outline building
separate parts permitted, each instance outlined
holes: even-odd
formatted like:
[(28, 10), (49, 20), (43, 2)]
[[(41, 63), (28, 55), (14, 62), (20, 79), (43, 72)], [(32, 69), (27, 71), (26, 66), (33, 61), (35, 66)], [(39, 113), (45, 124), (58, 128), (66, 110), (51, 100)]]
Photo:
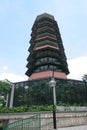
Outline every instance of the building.
[(29, 51), (29, 55), (27, 59), (28, 63), (26, 67), (27, 67), (28, 70), (27, 70), (26, 74), (29, 78), (29, 80), (34, 80), (44, 78), (52, 77), (53, 71), (54, 73), (54, 77), (57, 78), (62, 78), (66, 79), (68, 77), (65, 75), (69, 74), (69, 72), (67, 62), (66, 56), (65, 54), (63, 45), (60, 32), (56, 20), (55, 22), (54, 16), (53, 16), (49, 14), (45, 13), (37, 16), (33, 26), (32, 29), (31, 37), (30, 42), (30, 46), (28, 50)]

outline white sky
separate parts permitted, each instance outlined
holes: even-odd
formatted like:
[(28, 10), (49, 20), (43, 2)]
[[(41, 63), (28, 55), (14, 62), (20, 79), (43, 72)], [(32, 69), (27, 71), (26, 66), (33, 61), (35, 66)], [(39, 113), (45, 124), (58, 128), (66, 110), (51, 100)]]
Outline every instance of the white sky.
[(55, 19), (57, 22), (59, 27), (65, 50), (69, 67), (70, 74), (69, 74), (68, 78), (77, 79), (81, 79), (84, 74), (87, 74), (87, 0), (31, 0), (33, 1), (25, 0), (13, 0), (15, 1), (9, 0), (1, 0), (0, 3), (0, 78), (1, 80), (6, 78), (7, 79), (13, 82), (25, 80), (29, 79), (28, 78), (25, 74), (26, 70), (27, 70), (26, 66), (27, 62), (26, 60), (28, 56), (29, 41), (30, 39), (31, 29), (36, 18), (36, 16), (45, 12), (54, 15)]

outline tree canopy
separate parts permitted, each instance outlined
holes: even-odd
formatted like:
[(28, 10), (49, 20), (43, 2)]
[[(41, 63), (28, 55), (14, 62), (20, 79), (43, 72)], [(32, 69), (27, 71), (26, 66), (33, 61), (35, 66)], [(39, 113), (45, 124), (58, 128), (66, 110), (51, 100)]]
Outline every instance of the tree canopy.
[(6, 93), (4, 94), (8, 93), (9, 89), (10, 89), (11, 85), (6, 82), (2, 81), (0, 81), (0, 95), (2, 93)]
[(4, 81), (0, 81), (0, 106), (5, 104), (7, 93), (9, 92), (11, 85)]

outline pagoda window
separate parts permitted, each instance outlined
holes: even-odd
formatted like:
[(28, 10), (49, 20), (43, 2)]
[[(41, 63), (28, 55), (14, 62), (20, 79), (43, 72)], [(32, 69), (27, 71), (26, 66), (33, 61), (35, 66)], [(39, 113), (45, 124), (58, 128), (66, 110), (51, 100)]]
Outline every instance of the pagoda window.
[(36, 72), (48, 70), (48, 65), (43, 65), (45, 66), (41, 66), (37, 67), (35, 71), (33, 72)]
[(42, 72), (44, 68), (44, 66), (41, 66), (40, 69)]
[(40, 64), (40, 60), (37, 60), (35, 64), (36, 65)]
[(59, 54), (57, 52), (49, 51), (51, 50), (48, 51), (44, 50), (46, 51), (39, 52), (37, 53), (36, 58), (39, 58), (45, 56), (50, 56), (50, 55), (57, 58), (59, 57)]
[(33, 71), (35, 72), (39, 72), (40, 71), (40, 67), (38, 67)]
[(38, 65), (42, 63), (46, 63), (48, 60), (48, 58), (46, 57), (44, 58), (42, 58), (38, 60), (37, 61), (35, 65)]
[(58, 66), (56, 66), (55, 70), (59, 72), (63, 72), (61, 68)]
[(43, 66), (43, 70), (47, 70), (48, 69), (48, 65), (44, 65), (46, 66)]
[(52, 70), (53, 70), (53, 66), (51, 65), (49, 65), (49, 69)]
[(57, 63), (58, 64), (59, 63), (58, 59), (57, 59), (50, 57), (49, 56), (49, 61), (53, 63)]
[(41, 59), (40, 58), (41, 62), (43, 62), (47, 61), (47, 57)]
[(50, 57), (49, 56), (49, 61), (54, 62), (55, 62), (55, 59)]

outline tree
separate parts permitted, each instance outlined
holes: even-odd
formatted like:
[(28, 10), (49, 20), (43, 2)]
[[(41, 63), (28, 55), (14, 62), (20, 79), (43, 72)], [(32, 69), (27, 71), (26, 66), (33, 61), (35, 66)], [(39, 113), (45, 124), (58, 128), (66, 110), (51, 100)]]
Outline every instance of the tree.
[(4, 106), (6, 101), (6, 97), (9, 91), (11, 86), (9, 86), (11, 85), (3, 81), (0, 81), (0, 106)]

